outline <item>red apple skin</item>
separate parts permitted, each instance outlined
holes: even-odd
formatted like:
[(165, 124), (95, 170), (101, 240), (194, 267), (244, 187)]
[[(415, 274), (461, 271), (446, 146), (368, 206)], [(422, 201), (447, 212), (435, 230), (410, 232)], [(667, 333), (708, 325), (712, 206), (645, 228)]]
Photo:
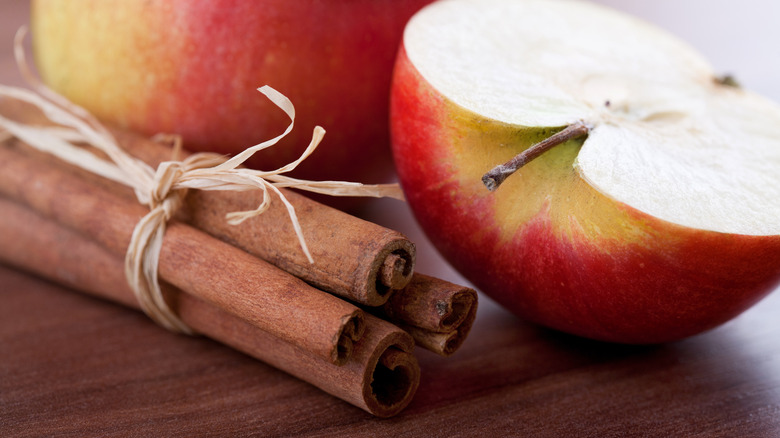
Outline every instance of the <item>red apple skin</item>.
[(479, 289), (522, 318), (575, 335), (619, 343), (650, 344), (677, 340), (708, 330), (731, 319), (761, 299), (780, 284), (780, 236), (747, 236), (695, 230), (659, 220), (611, 199), (589, 186), (571, 166), (582, 141), (571, 141), (535, 160), (507, 180), (496, 192), (490, 192), (481, 184), (480, 176), (494, 165), (505, 161), (533, 142), (511, 148), (512, 135), (523, 129), (480, 118), (442, 97), (419, 75), (402, 49), (398, 58), (391, 97), (391, 129), (395, 161), (403, 189), (419, 224), (448, 261)]
[(319, 149), (291, 175), (304, 178), (384, 182), (392, 175), (388, 121), (389, 90), (393, 64), (405, 23), (413, 13), (432, 0), (318, 1), (312, 0), (218, 1), (202, 2), (186, 0), (150, 1), (126, 0), (35, 0), (32, 4), (32, 32), (36, 63), (44, 82), (104, 120), (152, 135), (161, 132), (182, 134), (188, 149), (232, 154), (282, 133), (290, 120), (255, 89), (267, 84), (288, 96), (296, 107), (296, 129), (280, 144), (248, 161), (248, 165), (269, 171), (295, 160), (308, 144), (314, 127), (319, 124), (328, 131)]

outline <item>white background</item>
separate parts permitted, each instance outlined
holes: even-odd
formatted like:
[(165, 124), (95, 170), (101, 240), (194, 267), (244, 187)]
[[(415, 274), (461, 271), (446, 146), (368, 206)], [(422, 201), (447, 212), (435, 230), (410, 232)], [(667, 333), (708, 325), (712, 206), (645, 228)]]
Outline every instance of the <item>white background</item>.
[(753, 90), (780, 102), (780, 1), (772, 0), (630, 0), (592, 0), (598, 3), (633, 14), (666, 29), (689, 43), (705, 55), (715, 67), (716, 72), (733, 74), (743, 87)]

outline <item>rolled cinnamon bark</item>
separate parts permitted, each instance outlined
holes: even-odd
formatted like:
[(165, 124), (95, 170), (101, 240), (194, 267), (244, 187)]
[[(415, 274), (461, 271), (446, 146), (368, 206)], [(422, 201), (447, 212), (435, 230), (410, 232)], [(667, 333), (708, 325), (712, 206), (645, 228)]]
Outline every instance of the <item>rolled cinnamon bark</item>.
[(437, 278), (421, 274), (415, 273), (411, 281), (404, 289), (394, 293), (390, 299), (381, 309), (381, 314), (393, 321), (439, 333), (447, 333), (457, 328), (469, 319), (473, 319), (477, 305), (477, 294), (475, 290)]
[[(367, 314), (365, 335), (354, 346), (353, 354), (343, 366), (338, 366), (300, 349), (208, 303), (163, 284), (166, 296), (178, 310), (181, 318), (198, 332), (282, 370), (377, 416), (388, 417), (397, 414), (411, 401), (419, 384), (420, 372), (416, 359), (411, 353), (414, 343), (409, 335), (390, 324)], [(0, 242), (0, 261), (28, 271), (77, 290), (114, 301), (138, 309), (139, 305), (124, 279), (122, 262), (102, 247), (79, 234), (39, 215), (31, 210), (16, 203), (0, 198)]]
[[(256, 330), (239, 319), (223, 317), (224, 312), (212, 306), (199, 305), (195, 300), (183, 300), (180, 305), (180, 311), (183, 318), (195, 327), (200, 327), (206, 335), (310, 383), (331, 394), (380, 417), (389, 417), (396, 414), (410, 403), (419, 385), (420, 371), (417, 360), (412, 353), (414, 341), (409, 334), (391, 324), (370, 315), (366, 315), (366, 330), (362, 339), (356, 343), (352, 357), (342, 366), (338, 367), (302, 354), (300, 350), (272, 336), (261, 336)], [(214, 325), (214, 320), (222, 322)]]
[(275, 202), (261, 215), (234, 226), (227, 223), (224, 216), (230, 212), (256, 209), (260, 202), (259, 193), (245, 192), (191, 191), (185, 199), (184, 213), (187, 222), (288, 272), (319, 288), (364, 305), (379, 306), (386, 302), (395, 289), (403, 288), (411, 278), (415, 259), (414, 245), (400, 233), (363, 220), (311, 200), (287, 189), (284, 194), (294, 207), (314, 263), (309, 263), (299, 245), (287, 212), (280, 202)]
[(476, 290), (454, 284), (441, 279), (421, 274), (415, 273), (410, 283), (403, 289), (395, 292), (386, 304), (377, 308), (366, 308), (367, 311), (402, 328), (413, 337), (417, 345), (445, 357), (453, 354), (462, 346), (470, 331), (476, 316), (478, 301)]
[(471, 329), (476, 313), (476, 308), (471, 316), (460, 325), (448, 332), (440, 333), (412, 326), (397, 324), (397, 325), (412, 336), (417, 345), (441, 356), (448, 357), (455, 353), (464, 343)]
[[(306, 240), (315, 263), (311, 265), (301, 249), (286, 209), (281, 202), (272, 202), (270, 208), (261, 215), (234, 227), (226, 222), (225, 216), (228, 212), (254, 210), (262, 201), (262, 194), (257, 191), (234, 192), (222, 191), (190, 191), (185, 201), (183, 220), (197, 228), (246, 251), (319, 288), (368, 306), (379, 306), (386, 302), (393, 290), (401, 289), (410, 281), (415, 263), (415, 246), (401, 233), (360, 219), (319, 203), (289, 190), (281, 190), (295, 208)], [(129, 153), (155, 167), (161, 162), (172, 159), (172, 148), (130, 131), (111, 129), (120, 146)], [(0, 114), (23, 123), (46, 125), (52, 125), (37, 109), (25, 103), (8, 99), (0, 99)]]
[[(222, 309), (264, 330), (336, 364), (345, 362), (351, 343), (362, 336), (364, 313), (353, 305), (312, 287), (291, 275), (243, 251), (184, 224), (173, 221), (168, 225), (160, 255), (159, 274), (165, 281)], [(0, 145), (0, 193), (24, 204), (57, 222), (90, 237), (117, 256), (123, 257), (136, 224), (147, 212), (146, 208), (87, 182), (57, 166), (34, 160), (14, 150), (15, 141), (7, 141)]]

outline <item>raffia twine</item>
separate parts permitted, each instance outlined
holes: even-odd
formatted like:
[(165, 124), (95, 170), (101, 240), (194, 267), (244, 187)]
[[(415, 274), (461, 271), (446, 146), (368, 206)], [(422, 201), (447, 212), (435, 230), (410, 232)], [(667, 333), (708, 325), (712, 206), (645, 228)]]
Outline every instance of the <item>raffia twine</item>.
[[(404, 199), (398, 184), (363, 185), (359, 183), (335, 181), (311, 181), (292, 178), (282, 174), (293, 170), (317, 148), (325, 133), (323, 127), (315, 127), (310, 144), (298, 159), (275, 170), (263, 171), (239, 167), (253, 154), (274, 145), (294, 129), (295, 109), (289, 99), (269, 86), (257, 89), (290, 117), (290, 123), (284, 132), (278, 136), (246, 149), (232, 158), (206, 153), (194, 154), (183, 160), (163, 162), (155, 169), (125, 152), (109, 131), (87, 111), (45, 86), (31, 71), (26, 61), (22, 42), (26, 32), (24, 28), (17, 33), (14, 46), (16, 59), (23, 77), (28, 81), (32, 90), (0, 85), (0, 96), (21, 100), (37, 106), (55, 126), (37, 126), (21, 124), (0, 116), (0, 141), (7, 137), (14, 137), (39, 150), (53, 155), (69, 163), (132, 188), (139, 202), (151, 210), (135, 227), (125, 257), (125, 275), (144, 313), (170, 331), (192, 334), (192, 330), (172, 311), (165, 301), (158, 280), (159, 256), (167, 223), (181, 205), (187, 190), (262, 190), (264, 199), (255, 210), (231, 212), (225, 216), (229, 224), (237, 225), (268, 210), (274, 193), (286, 207), (302, 250), (310, 263), (314, 263), (293, 206), (278, 188), (292, 188), (334, 196), (390, 197)], [(105, 160), (84, 147), (85, 143), (108, 156)]]

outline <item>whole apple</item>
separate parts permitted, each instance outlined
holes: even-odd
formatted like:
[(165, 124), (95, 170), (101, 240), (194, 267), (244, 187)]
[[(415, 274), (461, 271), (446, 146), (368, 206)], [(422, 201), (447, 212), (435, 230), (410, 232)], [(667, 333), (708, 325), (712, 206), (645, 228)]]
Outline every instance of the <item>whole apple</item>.
[[(777, 287), (780, 275), (780, 106), (719, 79), (704, 60), (684, 43), (633, 18), (583, 2), (551, 0), (451, 0), (427, 6), (409, 22), (397, 62), (391, 98), (391, 126), (394, 156), (402, 186), (419, 224), (448, 261), (482, 291), (522, 317), (559, 330), (599, 340), (628, 343), (657, 343), (681, 339), (714, 327), (734, 317)], [(587, 126), (588, 134), (560, 143), (521, 168), (492, 192), (483, 185), (484, 174), (568, 126)]]
[(318, 150), (290, 175), (317, 180), (337, 179), (364, 182), (386, 182), (392, 174), (388, 126), (389, 89), (393, 63), (405, 23), (416, 10), (432, 0), (370, 0), (346, 1), (278, 0), (250, 1), (35, 0), (32, 4), (31, 18), (35, 61), (44, 82), (101, 119), (152, 135), (160, 132), (182, 134), (187, 149), (232, 154), (282, 133), (289, 122), (284, 114), (255, 89), (268, 84), (289, 97), (296, 108), (296, 128), (280, 144), (254, 156), (247, 165), (269, 171), (295, 160), (309, 143), (314, 125), (325, 127), (327, 133)]

